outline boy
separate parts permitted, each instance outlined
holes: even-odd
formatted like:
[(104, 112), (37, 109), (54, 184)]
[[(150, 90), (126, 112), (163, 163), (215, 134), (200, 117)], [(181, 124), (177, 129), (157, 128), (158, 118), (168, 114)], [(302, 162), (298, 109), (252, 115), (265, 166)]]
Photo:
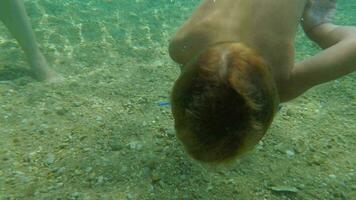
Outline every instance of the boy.
[[(177, 135), (190, 155), (201, 161), (210, 162), (220, 162), (232, 159), (254, 146), (263, 136), (271, 123), (279, 103), (288, 101), (300, 95), (313, 86), (336, 79), (356, 70), (356, 27), (332, 25), (330, 18), (336, 7), (336, 0), (291, 0), (287, 1), (267, 0), (204, 0), (188, 20), (177, 32), (170, 44), (169, 50), (172, 59), (183, 65), (182, 73), (174, 85), (172, 96), (172, 107)], [(294, 64), (294, 44), (297, 28), (300, 23), (308, 37), (324, 49), (316, 55), (300, 62)]]

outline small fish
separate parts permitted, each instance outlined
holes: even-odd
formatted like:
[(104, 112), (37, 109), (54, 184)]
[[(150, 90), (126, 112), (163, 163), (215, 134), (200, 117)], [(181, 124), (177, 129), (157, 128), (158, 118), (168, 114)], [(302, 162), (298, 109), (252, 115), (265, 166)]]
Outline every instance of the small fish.
[(171, 104), (168, 102), (159, 102), (158, 105), (161, 106), (169, 106)]

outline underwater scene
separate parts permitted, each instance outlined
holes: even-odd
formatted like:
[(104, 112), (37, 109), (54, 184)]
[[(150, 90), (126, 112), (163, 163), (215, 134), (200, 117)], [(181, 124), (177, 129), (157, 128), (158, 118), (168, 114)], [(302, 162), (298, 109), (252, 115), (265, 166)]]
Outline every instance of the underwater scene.
[[(182, 145), (176, 138), (170, 102), (172, 87), (180, 72), (180, 67), (168, 56), (168, 45), (175, 32), (199, 4), (200, 0), (25, 0), (24, 4), (40, 49), (52, 69), (62, 76), (63, 80), (53, 83), (40, 82), (34, 79), (25, 55), (14, 38), (4, 24), (0, 22), (0, 200), (50, 200), (54, 199), (73, 200), (142, 200), (178, 199), (227, 200), (351, 200), (356, 198), (356, 74), (352, 73), (334, 81), (314, 87), (298, 98), (282, 105), (267, 133), (255, 148), (240, 158), (226, 165), (211, 166), (194, 160), (185, 151)], [(356, 26), (356, 0), (339, 0), (334, 23)], [(300, 27), (296, 41), (296, 60), (302, 60), (318, 52), (320, 48), (306, 37)]]

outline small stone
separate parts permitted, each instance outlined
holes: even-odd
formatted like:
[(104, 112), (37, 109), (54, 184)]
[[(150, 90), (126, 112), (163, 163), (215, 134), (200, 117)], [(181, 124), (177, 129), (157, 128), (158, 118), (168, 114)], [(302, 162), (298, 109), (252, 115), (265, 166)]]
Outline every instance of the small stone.
[(298, 192), (298, 189), (296, 187), (286, 186), (273, 186), (275, 187), (270, 187), (271, 190), (275, 192), (283, 192), (294, 193)]
[(290, 150), (286, 150), (286, 154), (291, 157), (292, 156), (296, 155), (295, 154), (294, 151)]
[(126, 199), (129, 200), (133, 199), (133, 195), (131, 193), (127, 193), (129, 194), (126, 194)]
[(286, 150), (284, 149), (287, 149), (287, 144), (283, 143), (280, 143), (274, 146), (274, 150), (280, 152), (281, 153), (285, 153)]
[(78, 199), (80, 195), (80, 193), (78, 192), (74, 192), (73, 194), (72, 192), (71, 199)]
[(347, 198), (344, 192), (340, 191), (336, 191), (333, 193), (334, 199), (348, 200), (347, 199)]
[(77, 169), (74, 171), (74, 174), (79, 175), (81, 174), (81, 170)]
[(61, 174), (65, 172), (66, 170), (66, 168), (64, 167), (60, 167), (57, 171), (58, 174)]
[(76, 102), (78, 101), (74, 102), (73, 101), (73, 106), (76, 107), (80, 107), (81, 106), (81, 102)]
[(119, 151), (123, 149), (123, 146), (119, 143), (115, 142), (111, 142), (110, 144), (109, 142), (109, 145), (112, 151)]
[(61, 182), (60, 182), (58, 183), (57, 183), (56, 187), (59, 188), (63, 186), (65, 184)]
[(64, 115), (67, 111), (65, 108), (61, 107), (56, 107), (55, 110), (58, 115)]
[(97, 116), (96, 119), (96, 121), (102, 121), (102, 117), (101, 116)]
[(63, 144), (59, 144), (58, 148), (60, 149), (64, 149), (69, 145), (65, 143), (61, 143)]
[(43, 109), (43, 114), (47, 115), (51, 113), (50, 110), (46, 109)]
[(142, 144), (136, 141), (129, 143), (129, 145), (128, 145), (130, 149), (135, 150), (141, 150), (142, 148)]
[(308, 163), (312, 165), (321, 165), (325, 163), (325, 159), (324, 159), (321, 157), (317, 155), (312, 155), (309, 162)]
[(97, 178), (96, 185), (101, 185), (104, 181), (104, 177), (102, 176), (100, 176)]
[(256, 146), (257, 151), (258, 150), (262, 150), (263, 148), (263, 143), (258, 143)]
[(231, 185), (235, 184), (235, 180), (233, 179), (228, 179), (226, 183)]
[(294, 150), (295, 152), (300, 154), (301, 153), (305, 152), (307, 148), (307, 147), (304, 141), (303, 140), (299, 140), (295, 142), (294, 146)]
[(124, 167), (121, 167), (120, 171), (122, 172), (120, 173), (125, 173), (129, 170), (128, 169), (126, 166), (122, 166)]
[(293, 110), (289, 108), (288, 108), (286, 112), (286, 115), (290, 117), (294, 116), (295, 114), (296, 116), (296, 112)]
[(91, 180), (95, 180), (96, 174), (97, 173), (93, 172), (91, 173), (90, 173), (88, 178)]
[(46, 165), (50, 165), (54, 163), (55, 159), (55, 155), (51, 153), (50, 153), (48, 154), (47, 155), (47, 159), (46, 157), (45, 163)]
[(181, 180), (185, 181), (187, 178), (187, 176), (185, 175), (181, 175), (180, 178)]
[(356, 191), (356, 185), (352, 185), (351, 188), (353, 191)]
[(336, 175), (332, 174), (331, 175), (330, 173), (329, 178), (334, 179), (336, 178)]
[(86, 173), (90, 173), (91, 172), (93, 168), (91, 167), (87, 167), (85, 170)]
[(169, 129), (167, 132), (168, 137), (173, 138), (171, 137), (175, 137), (175, 131), (173, 129)]
[(43, 129), (48, 129), (50, 127), (46, 124), (40, 124), (40, 128)]
[(213, 190), (213, 186), (209, 184), (207, 188), (208, 191), (212, 191)]
[(151, 175), (151, 179), (152, 183), (154, 183), (158, 182), (161, 178), (160, 178), (158, 173), (157, 172), (153, 172)]

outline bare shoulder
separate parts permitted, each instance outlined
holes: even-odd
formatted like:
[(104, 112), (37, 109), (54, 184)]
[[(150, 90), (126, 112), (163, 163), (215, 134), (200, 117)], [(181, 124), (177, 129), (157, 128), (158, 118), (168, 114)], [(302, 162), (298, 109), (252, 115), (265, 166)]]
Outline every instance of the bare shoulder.
[(261, 18), (268, 19), (272, 19), (278, 21), (280, 25), (286, 24), (286, 25), (291, 23), (292, 22), (300, 23), (299, 22), (302, 16), (306, 5), (308, 0), (289, 0), (285, 1), (275, 0), (266, 0), (262, 1), (258, 0), (253, 0), (253, 7), (257, 12), (255, 13), (260, 13), (261, 17)]
[[(287, 47), (293, 48), (290, 44), (294, 39), (298, 25), (299, 25), (307, 0), (203, 0), (199, 6), (194, 11), (187, 21), (179, 28), (171, 40), (169, 49), (171, 57), (177, 62), (182, 64), (189, 60), (200, 51), (209, 45), (224, 41), (229, 41), (242, 42), (254, 48), (259, 48), (263, 52), (269, 52), (276, 50), (276, 45), (279, 45), (280, 51), (285, 52)], [(281, 64), (278, 61), (277, 67)], [(276, 61), (281, 59), (276, 57)], [(272, 55), (265, 55), (269, 57)]]

